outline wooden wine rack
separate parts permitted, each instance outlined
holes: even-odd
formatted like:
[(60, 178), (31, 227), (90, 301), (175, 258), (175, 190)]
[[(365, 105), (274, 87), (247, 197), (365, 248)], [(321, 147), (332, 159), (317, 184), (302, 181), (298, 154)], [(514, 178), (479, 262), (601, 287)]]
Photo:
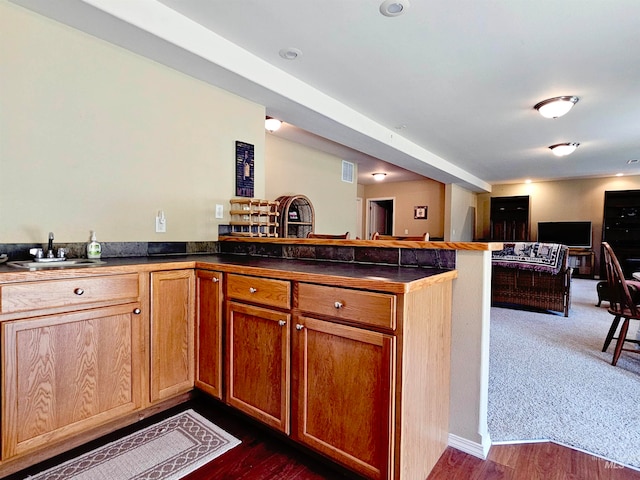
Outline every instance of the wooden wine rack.
[(278, 237), (279, 217), (279, 201), (273, 201), (251, 198), (235, 198), (230, 200), (230, 212), (231, 218), (230, 222), (231, 230), (230, 234), (235, 236), (254, 237)]

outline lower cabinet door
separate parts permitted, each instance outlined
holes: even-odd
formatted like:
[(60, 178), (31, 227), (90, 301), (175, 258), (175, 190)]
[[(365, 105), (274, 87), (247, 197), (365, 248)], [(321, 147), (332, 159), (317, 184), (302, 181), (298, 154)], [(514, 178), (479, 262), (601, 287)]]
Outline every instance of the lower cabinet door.
[(141, 408), (143, 391), (141, 383), (144, 366), (143, 325), (139, 302), (75, 313), (4, 322), (2, 328), (2, 447), (3, 459), (22, 454), (64, 439)]
[(183, 270), (151, 272), (151, 317), (150, 326), (151, 360), (150, 397), (152, 402), (164, 400), (193, 389), (195, 365), (195, 336), (194, 332), (195, 314), (195, 276), (193, 270)]
[(203, 270), (196, 270), (196, 302), (197, 306), (196, 317), (196, 371), (195, 386), (215, 398), (222, 399), (223, 331), (223, 295), (222, 288), (223, 273)]
[(226, 400), (228, 404), (274, 428), (288, 434), (290, 429), (290, 326), (290, 314), (270, 309), (252, 306), (229, 301), (226, 308), (227, 316), (226, 337), (227, 341)]
[(298, 441), (307, 445), (355, 471), (370, 478), (392, 478), (394, 451), (394, 395), (395, 337), (380, 333), (306, 317), (298, 317), (293, 334), (293, 369), (292, 394), (295, 399), (292, 427), (292, 436)]

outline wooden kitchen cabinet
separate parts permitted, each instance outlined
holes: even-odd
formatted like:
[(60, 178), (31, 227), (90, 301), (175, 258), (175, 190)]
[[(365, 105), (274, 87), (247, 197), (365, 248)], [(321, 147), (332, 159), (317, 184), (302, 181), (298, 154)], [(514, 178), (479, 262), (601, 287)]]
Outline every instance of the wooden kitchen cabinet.
[(150, 341), (151, 345), (150, 376), (150, 394), (151, 402), (157, 402), (193, 389), (195, 364), (195, 275), (192, 269), (151, 272), (151, 312)]
[(222, 399), (223, 343), (223, 273), (219, 272), (203, 270), (196, 270), (196, 296), (198, 305), (196, 319), (196, 371), (195, 386), (215, 398)]
[(2, 327), (2, 456), (3, 460), (35, 450), (100, 425), (125, 414), (133, 412), (142, 406), (142, 377), (145, 349), (143, 343), (143, 317), (140, 313), (140, 303), (130, 303), (117, 306), (3, 322)]
[(226, 399), (227, 403), (278, 430), (288, 434), (290, 430), (290, 334), (291, 281), (230, 273), (226, 277), (226, 353), (225, 357), (226, 371)]
[(297, 318), (293, 339), (293, 375), (292, 390), (293, 404), (292, 435), (294, 439), (309, 446), (353, 470), (370, 478), (387, 478), (389, 462), (393, 460), (394, 399), (395, 337), (385, 334), (303, 316)]
[(226, 332), (226, 400), (228, 404), (278, 430), (288, 434), (290, 430), (290, 333), (289, 327), (291, 314), (276, 310), (228, 301), (226, 308), (227, 327)]

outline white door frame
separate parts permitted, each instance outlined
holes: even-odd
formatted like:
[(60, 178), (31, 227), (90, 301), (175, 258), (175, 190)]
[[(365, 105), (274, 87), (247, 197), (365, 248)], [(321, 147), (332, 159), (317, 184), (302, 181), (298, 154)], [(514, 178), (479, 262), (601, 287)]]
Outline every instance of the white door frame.
[(391, 235), (395, 234), (395, 205), (396, 197), (379, 197), (377, 198), (367, 198), (366, 201), (366, 239), (371, 239), (371, 235), (376, 232), (370, 232), (371, 220), (370, 216), (371, 206), (371, 202), (382, 201), (392, 201), (392, 230)]

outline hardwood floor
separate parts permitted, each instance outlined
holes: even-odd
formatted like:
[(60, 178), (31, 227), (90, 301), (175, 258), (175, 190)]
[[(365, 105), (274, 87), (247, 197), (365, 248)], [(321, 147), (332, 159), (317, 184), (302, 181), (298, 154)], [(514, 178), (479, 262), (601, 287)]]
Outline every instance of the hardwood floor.
[[(241, 440), (243, 443), (187, 476), (183, 480), (288, 480), (357, 479), (361, 478), (294, 444), (285, 437), (262, 426), (218, 403), (205, 398), (198, 398), (193, 401), (127, 428), (61, 456), (7, 478), (6, 480), (22, 479), (117, 438), (128, 434), (161, 418), (173, 415), (182, 409), (191, 408)], [(640, 472), (622, 467), (614, 463), (554, 443), (534, 443), (530, 444), (493, 446), (486, 461), (451, 448), (447, 449), (427, 480), (526, 480), (640, 480)]]

